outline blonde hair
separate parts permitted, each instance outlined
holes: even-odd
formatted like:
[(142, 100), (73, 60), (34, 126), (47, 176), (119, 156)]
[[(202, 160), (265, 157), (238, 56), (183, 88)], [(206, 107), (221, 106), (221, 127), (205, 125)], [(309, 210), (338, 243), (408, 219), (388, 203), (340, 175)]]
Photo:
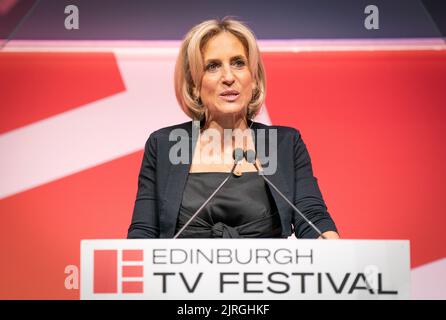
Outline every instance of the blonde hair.
[(181, 45), (180, 50), (175, 67), (174, 81), (176, 98), (182, 109), (186, 114), (194, 120), (202, 120), (207, 118), (207, 111), (197, 93), (201, 85), (201, 81), (204, 73), (204, 69), (202, 53), (203, 48), (210, 39), (224, 31), (230, 32), (240, 40), (244, 47), (248, 56), (248, 63), (253, 79), (256, 84), (251, 101), (247, 107), (247, 119), (252, 119), (259, 111), (265, 99), (266, 81), (264, 69), (255, 36), (251, 30), (246, 25), (239, 21), (229, 18), (224, 18), (220, 20), (207, 20), (193, 27), (186, 35)]

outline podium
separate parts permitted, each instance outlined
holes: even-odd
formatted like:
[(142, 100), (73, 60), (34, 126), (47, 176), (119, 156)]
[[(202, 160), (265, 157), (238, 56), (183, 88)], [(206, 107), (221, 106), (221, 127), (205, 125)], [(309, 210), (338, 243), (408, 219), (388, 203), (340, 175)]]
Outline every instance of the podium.
[(410, 257), (408, 240), (330, 240), (262, 239), (146, 239), (142, 240), (81, 240), (81, 299), (210, 300), (253, 300), (348, 299), (410, 299)]

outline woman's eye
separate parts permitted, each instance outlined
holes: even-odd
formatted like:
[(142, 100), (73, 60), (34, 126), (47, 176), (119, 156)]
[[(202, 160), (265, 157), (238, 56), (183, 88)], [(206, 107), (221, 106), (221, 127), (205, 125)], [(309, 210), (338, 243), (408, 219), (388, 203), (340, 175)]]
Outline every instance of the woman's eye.
[(210, 63), (206, 66), (206, 70), (211, 71), (213, 71), (217, 69), (218, 65), (219, 64), (214, 63)]
[(245, 62), (244, 61), (240, 59), (241, 60), (238, 60), (234, 61), (234, 65), (237, 67), (241, 67), (245, 66)]

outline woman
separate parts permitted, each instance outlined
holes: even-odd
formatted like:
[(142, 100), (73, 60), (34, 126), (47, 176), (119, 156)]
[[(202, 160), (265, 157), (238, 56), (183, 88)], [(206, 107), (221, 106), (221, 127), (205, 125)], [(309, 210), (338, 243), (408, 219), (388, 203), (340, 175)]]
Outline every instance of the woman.
[[(269, 152), (277, 157), (276, 169), (267, 178), (316, 226), (324, 238), (338, 238), (336, 226), (328, 213), (312, 171), (309, 155), (297, 129), (280, 126), (268, 126), (252, 121), (265, 100), (265, 74), (255, 37), (245, 25), (235, 20), (223, 19), (206, 21), (192, 28), (183, 41), (175, 67), (175, 90), (177, 99), (184, 112), (199, 124), (199, 138), (193, 139), (193, 123), (189, 122), (161, 129), (151, 134), (147, 142), (138, 181), (138, 190), (131, 224), (128, 233), (128, 238), (170, 238), (177, 234), (181, 237), (224, 238), (253, 237), (266, 238), (287, 237), (294, 233), (299, 238), (320, 238), (321, 234), (292, 209), (288, 203), (262, 179), (256, 169), (263, 170), (261, 159), (256, 160), (257, 167), (243, 159), (237, 164), (235, 173), (230, 174), (235, 161), (226, 161), (236, 148), (254, 150), (258, 130), (262, 129), (276, 133), (277, 142)], [(192, 161), (171, 161), (176, 141), (171, 141), (172, 132), (183, 133), (188, 144), (187, 150)], [(219, 185), (229, 175), (228, 180), (207, 205), (191, 220), (194, 214)], [(255, 136), (243, 135), (241, 140), (234, 132), (245, 132), (251, 128)], [(229, 129), (233, 130), (229, 140), (225, 134)]]

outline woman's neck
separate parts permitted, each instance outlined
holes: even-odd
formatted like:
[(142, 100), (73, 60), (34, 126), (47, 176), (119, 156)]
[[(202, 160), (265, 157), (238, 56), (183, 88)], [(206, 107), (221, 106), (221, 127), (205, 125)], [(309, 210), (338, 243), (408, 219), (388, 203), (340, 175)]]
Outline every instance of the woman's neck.
[(219, 131), (223, 134), (224, 129), (239, 129), (243, 130), (248, 128), (248, 126), (245, 112), (235, 113), (237, 114), (225, 115), (211, 115), (209, 119), (207, 119), (204, 128), (204, 130), (211, 128)]
[(220, 140), (221, 152), (232, 154), (233, 149), (238, 148), (246, 149), (247, 145), (252, 145), (251, 141), (247, 142), (247, 135), (246, 129), (249, 129), (248, 122), (245, 113), (221, 117), (212, 117), (206, 123), (201, 133), (202, 142), (202, 146), (204, 146), (211, 142), (212, 143), (216, 143), (215, 139)]

